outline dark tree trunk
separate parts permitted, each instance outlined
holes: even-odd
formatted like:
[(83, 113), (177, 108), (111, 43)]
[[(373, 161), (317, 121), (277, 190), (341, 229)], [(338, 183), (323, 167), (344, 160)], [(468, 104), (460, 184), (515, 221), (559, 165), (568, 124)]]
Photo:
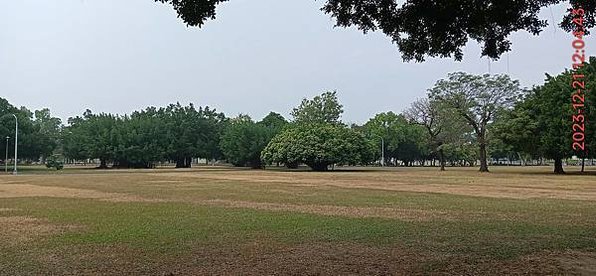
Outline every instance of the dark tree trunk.
[(299, 163), (297, 162), (292, 162), (290, 163), (286, 163), (285, 166), (289, 169), (298, 169), (299, 165)]
[(192, 158), (182, 157), (176, 159), (176, 168), (191, 168), (192, 166)]
[(101, 160), (100, 158), (100, 166), (97, 168), (102, 169), (106, 169), (108, 168), (107, 163), (107, 161), (106, 160), (102, 158)]
[(325, 163), (314, 163), (316, 164), (312, 164), (311, 167), (314, 171), (328, 171), (329, 167), (329, 165)]
[(440, 167), (441, 167), (440, 169), (441, 171), (445, 171), (445, 167), (444, 152), (442, 148), (439, 151)]
[(487, 157), (487, 148), (486, 141), (482, 138), (480, 139), (479, 140), (479, 148), (480, 168), (480, 172), (489, 172)]
[(183, 158), (177, 158), (176, 161), (176, 168), (185, 168), (185, 160), (187, 159)]
[(582, 165), (581, 172), (584, 173), (585, 171), (585, 158), (586, 160), (585, 155), (582, 159)]
[(126, 168), (127, 164), (125, 161), (123, 161), (115, 160), (112, 165), (112, 168), (116, 168), (121, 169)]
[(263, 169), (265, 168), (263, 164), (260, 160), (261, 159), (256, 159), (249, 162), (250, 167), (253, 169)]
[(554, 173), (557, 174), (565, 174), (565, 172), (563, 168), (562, 158), (554, 158), (555, 162)]

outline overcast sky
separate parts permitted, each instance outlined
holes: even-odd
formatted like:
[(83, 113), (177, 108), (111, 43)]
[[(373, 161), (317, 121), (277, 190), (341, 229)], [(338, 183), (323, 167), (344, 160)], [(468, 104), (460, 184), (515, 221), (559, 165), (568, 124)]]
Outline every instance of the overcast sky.
[[(344, 121), (362, 123), (377, 113), (390, 110), (400, 112), (416, 99), (425, 95), (427, 89), (449, 72), (462, 70), (473, 73), (488, 73), (488, 60), (480, 58), (480, 49), (475, 42), (468, 43), (463, 63), (445, 59), (433, 59), (423, 63), (404, 63), (396, 47), (382, 34), (364, 34), (354, 29), (333, 28), (334, 22), (319, 10), (323, 0), (234, 0), (219, 6), (217, 19), (209, 22), (201, 29), (185, 27), (170, 7), (150, 0), (0, 0), (0, 95), (15, 105), (36, 109), (48, 106), (56, 116), (64, 119), (80, 114), (88, 108), (96, 112), (126, 113), (149, 106), (161, 106), (176, 102), (209, 105), (232, 116), (243, 112), (258, 120), (272, 110), (286, 115), (303, 97), (311, 97), (326, 90), (337, 90), (345, 108)], [(546, 72), (556, 75), (571, 64), (571, 36), (550, 26), (538, 38), (522, 31), (513, 35), (513, 52), (490, 65), (492, 73), (509, 73), (527, 87), (542, 83)], [(544, 19), (560, 21), (567, 6), (562, 5), (541, 12)], [(596, 39), (587, 38), (587, 50), (589, 54)]]

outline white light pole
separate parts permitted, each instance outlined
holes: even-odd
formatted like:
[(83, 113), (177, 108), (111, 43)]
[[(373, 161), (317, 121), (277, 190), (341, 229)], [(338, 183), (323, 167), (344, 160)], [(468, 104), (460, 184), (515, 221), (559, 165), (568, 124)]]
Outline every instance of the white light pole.
[(16, 115), (14, 114), (11, 115), (15, 118), (15, 147), (14, 170), (13, 174), (16, 175), (17, 175), (17, 171), (18, 155), (18, 119)]
[(6, 138), (6, 147), (5, 164), (5, 173), (8, 173), (8, 153), (9, 141), (10, 137), (8, 135)]
[(383, 137), (379, 135), (374, 134), (372, 135), (376, 136), (381, 139), (382, 144), (381, 151), (382, 149), (381, 156), (381, 166), (384, 167), (385, 165), (385, 144), (384, 139)]
[(381, 164), (383, 168), (385, 165), (385, 147), (384, 138), (382, 137), (380, 137), (382, 142), (382, 155)]

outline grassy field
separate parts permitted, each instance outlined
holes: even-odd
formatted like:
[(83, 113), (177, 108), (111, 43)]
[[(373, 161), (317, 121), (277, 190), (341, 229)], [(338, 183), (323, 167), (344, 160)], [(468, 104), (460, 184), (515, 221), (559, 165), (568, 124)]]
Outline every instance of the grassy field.
[(29, 170), (19, 177), (0, 175), (0, 275), (70, 274), (75, 275), (115, 274), (182, 275), (210, 274), (247, 275), (278, 274), (344, 275), (427, 274), (592, 274), (596, 273), (596, 176), (578, 175), (559, 176), (550, 174), (550, 168), (493, 168), (491, 174), (480, 174), (473, 169), (458, 168), (442, 173), (433, 168), (370, 169), (359, 171), (337, 171), (328, 173), (238, 170), (211, 167), (186, 170), (159, 169), (139, 171), (71, 169), (60, 172)]

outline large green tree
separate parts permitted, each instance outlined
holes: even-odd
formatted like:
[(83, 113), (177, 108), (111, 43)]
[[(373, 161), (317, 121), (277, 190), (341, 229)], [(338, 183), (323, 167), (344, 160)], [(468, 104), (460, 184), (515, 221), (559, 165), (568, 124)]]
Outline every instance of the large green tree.
[(337, 125), (341, 124), (341, 116), (343, 113), (343, 107), (338, 100), (336, 91), (329, 91), (310, 99), (303, 99), (300, 105), (292, 110), (291, 114), (296, 124), (332, 124)]
[[(9, 137), (8, 144), (9, 159), (11, 159), (13, 154), (12, 149), (14, 147), (15, 127), (15, 120), (12, 116), (12, 114), (19, 115), (19, 110), (8, 102), (5, 98), (0, 98), (0, 134), (1, 142), (0, 149), (2, 149), (2, 159), (4, 159), (6, 150), (6, 137)], [(23, 115), (18, 117), (23, 118)], [(4, 161), (7, 162), (7, 160)]]
[(400, 117), (405, 124), (403, 124), (402, 133), (403, 135), (393, 153), (397, 160), (401, 160), (404, 166), (414, 166), (417, 161), (423, 165), (425, 160), (429, 159), (430, 152), (428, 147), (429, 143), (423, 127), (419, 125), (410, 123), (400, 114)]
[(377, 114), (366, 123), (360, 129), (370, 140), (375, 142), (375, 144), (379, 144), (378, 148), (384, 151), (382, 154), (385, 158), (382, 164), (387, 164), (397, 158), (396, 153), (398, 146), (404, 139), (404, 126), (408, 123), (399, 115), (390, 111)]
[(458, 117), (455, 111), (439, 101), (426, 98), (422, 98), (412, 103), (411, 107), (404, 112), (405, 117), (411, 122), (422, 126), (425, 130), (429, 148), (439, 159), (441, 172), (445, 170), (445, 162), (444, 145), (448, 143), (458, 144), (463, 142), (465, 134), (471, 131), (464, 121)]
[(262, 119), (259, 123), (267, 127), (272, 129), (277, 133), (281, 132), (281, 131), (287, 127), (289, 123), (288, 122), (281, 114), (274, 112), (270, 112), (269, 114)]
[(166, 126), (160, 111), (153, 107), (144, 110), (135, 112), (128, 116), (124, 116), (118, 123), (115, 130), (116, 140), (115, 156), (113, 166), (121, 168), (155, 168), (156, 162), (165, 160), (166, 153), (169, 143)]
[(175, 103), (164, 108), (151, 107), (141, 111), (135, 112), (131, 115), (119, 116), (108, 114), (94, 114), (90, 111), (85, 112), (82, 117), (69, 118), (69, 125), (63, 130), (63, 147), (64, 153), (68, 158), (77, 160), (100, 159), (100, 168), (106, 168), (110, 162), (116, 167), (125, 168), (149, 168), (154, 167), (156, 162), (168, 160), (175, 161), (178, 168), (186, 168), (191, 166), (193, 158), (217, 159), (221, 157), (221, 152), (219, 146), (221, 135), (227, 120), (223, 114), (207, 107), (196, 108), (192, 105), (184, 106)]
[(278, 135), (267, 145), (262, 154), (262, 159), (269, 163), (278, 162), (286, 164), (304, 163), (316, 171), (327, 171), (330, 165), (337, 164), (354, 165), (361, 164), (365, 164), (371, 161), (373, 157), (371, 142), (362, 134), (354, 130), (342, 126), (327, 124), (304, 124), (286, 130)]
[(15, 138), (15, 121), (13, 114), (17, 117), (19, 126), (18, 141), (18, 155), (19, 161), (37, 161), (45, 158), (51, 155), (57, 147), (61, 125), (60, 119), (51, 116), (50, 111), (46, 109), (33, 112), (24, 107), (18, 108), (10, 104), (6, 99), (0, 98), (0, 145), (3, 160), (6, 150), (6, 137), (10, 137), (8, 147), (9, 155), (9, 159), (13, 158)]
[[(524, 100), (516, 105), (515, 109), (505, 115), (504, 119), (497, 123), (496, 128), (497, 135), (505, 142), (517, 150), (529, 154), (542, 156), (554, 160), (554, 172), (558, 174), (564, 174), (563, 160), (574, 155), (589, 157), (593, 156), (591, 150), (596, 144), (594, 144), (596, 121), (590, 120), (596, 116), (596, 111), (593, 107), (596, 101), (592, 95), (596, 95), (596, 57), (591, 57), (589, 63), (585, 63), (583, 67), (576, 71), (568, 70), (556, 76), (547, 76), (545, 84), (534, 88)], [(585, 83), (585, 112), (581, 115), (585, 124), (587, 155), (583, 152), (573, 151), (572, 146), (572, 116), (577, 114), (571, 104), (572, 95), (577, 91), (571, 85), (574, 74), (583, 74)]]
[(42, 158), (44, 159), (52, 155), (58, 147), (60, 143), (60, 136), (62, 127), (62, 123), (61, 119), (52, 116), (49, 109), (45, 108), (34, 112), (35, 119), (33, 122), (37, 135), (36, 144), (40, 145), (39, 146), (39, 152)]
[(114, 161), (116, 154), (116, 147), (118, 146), (116, 132), (117, 123), (121, 120), (118, 116), (106, 113), (94, 114), (90, 111), (87, 111), (83, 116), (85, 119), (79, 127), (82, 129), (75, 131), (85, 136), (83, 148), (84, 147), (89, 159), (100, 159), (100, 168), (107, 168), (109, 163)]
[(222, 152), (228, 161), (234, 165), (242, 167), (247, 166), (254, 168), (259, 168), (263, 167), (261, 159), (261, 154), (264, 148), (268, 145), (272, 138), (282, 130), (286, 122), (284, 118), (280, 115), (276, 113), (271, 113), (260, 122), (256, 123), (251, 120), (250, 117), (240, 117), (239, 119), (233, 120), (224, 132), (220, 144)]
[[(527, 159), (539, 157), (540, 135), (539, 123), (536, 116), (536, 110), (532, 110), (535, 103), (534, 95), (531, 91), (523, 100), (516, 104), (515, 108), (507, 112), (503, 112), (495, 121), (491, 129), (491, 133), (494, 139), (502, 142), (501, 149), (501, 155), (506, 151), (516, 152), (521, 160), (525, 162)], [(530, 158), (524, 158), (521, 156), (527, 156)]]
[(449, 74), (447, 79), (438, 81), (430, 91), (431, 98), (453, 108), (469, 125), (474, 131), (479, 149), (480, 167), (480, 172), (488, 172), (488, 162), (487, 149), (489, 142), (487, 138), (488, 132), (488, 127), (493, 121), (499, 112), (505, 109), (511, 108), (518, 100), (524, 91), (520, 86), (518, 81), (511, 80), (509, 76), (505, 75), (486, 75), (478, 76), (460, 72)]
[(218, 151), (219, 140), (223, 130), (223, 126), (226, 120), (224, 115), (208, 107), (196, 109), (192, 104), (188, 106), (183, 106), (178, 103), (170, 105), (161, 111), (164, 115), (165, 126), (167, 130), (167, 139), (169, 142), (166, 152), (168, 159), (176, 161), (176, 167), (181, 168), (186, 168), (191, 167), (193, 158), (197, 157), (212, 158), (217, 157), (222, 154)]
[(63, 153), (66, 158), (72, 160), (86, 160), (90, 158), (90, 155), (87, 150), (88, 150), (89, 139), (90, 137), (87, 132), (86, 124), (87, 124), (86, 118), (79, 116), (69, 118), (67, 122), (67, 126), (62, 130), (62, 135), (61, 140)]
[(385, 159), (383, 163), (397, 165), (398, 160), (402, 161), (407, 166), (411, 165), (415, 161), (424, 159), (426, 154), (426, 145), (427, 141), (424, 136), (420, 126), (410, 123), (404, 115), (398, 114), (390, 111), (377, 114), (359, 129), (378, 146), (380, 142), (384, 142), (384, 153)]

